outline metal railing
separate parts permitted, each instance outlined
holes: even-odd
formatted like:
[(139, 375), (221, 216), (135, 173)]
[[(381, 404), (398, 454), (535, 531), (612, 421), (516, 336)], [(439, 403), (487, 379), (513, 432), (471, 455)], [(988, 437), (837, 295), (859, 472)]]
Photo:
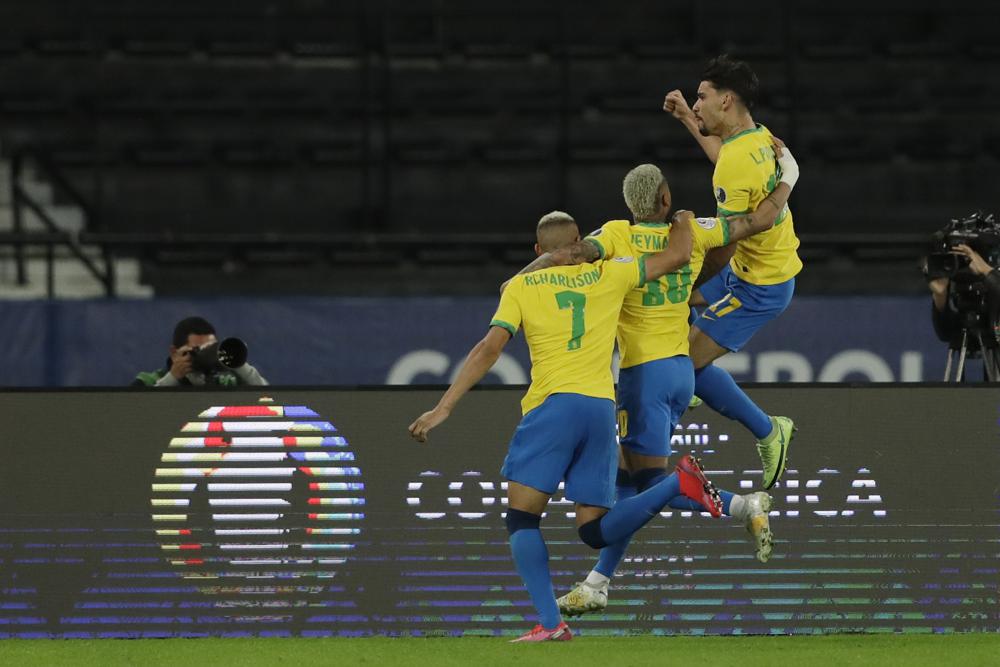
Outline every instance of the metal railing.
[[(56, 188), (69, 199), (72, 204), (80, 209), (84, 218), (84, 229), (92, 229), (96, 227), (94, 210), (78, 190), (41, 153), (34, 151), (20, 151), (11, 158), (10, 179), (10, 193), (13, 233), (6, 242), (13, 247), (18, 286), (28, 284), (27, 276), (26, 245), (43, 245), (46, 249), (47, 271), (47, 291), (51, 299), (54, 292), (54, 277), (55, 247), (65, 246), (74, 258), (81, 262), (88, 272), (103, 285), (107, 296), (115, 296), (114, 260), (108, 249), (102, 248), (104, 267), (99, 266), (86, 252), (77, 234), (61, 229), (49, 211), (27, 191), (23, 182), (25, 167), (29, 163)], [(43, 235), (25, 233), (25, 211), (30, 211), (46, 227)]]
[[(10, 174), (13, 232), (0, 234), (0, 248), (12, 248), (18, 285), (27, 285), (27, 250), (41, 247), (46, 263), (46, 293), (50, 299), (55, 295), (56, 249), (63, 248), (100, 283), (106, 296), (116, 296), (115, 256), (136, 257), (163, 264), (204, 261), (206, 254), (219, 264), (235, 258), (252, 265), (283, 261), (296, 254), (335, 264), (367, 265), (382, 269), (401, 263), (430, 266), (440, 264), (477, 266), (487, 262), (516, 270), (529, 261), (534, 239), (532, 234), (460, 233), (415, 234), (365, 233), (315, 234), (275, 233), (167, 233), (102, 231), (96, 211), (73, 184), (38, 151), (23, 151), (12, 156)], [(808, 264), (849, 260), (854, 266), (872, 266), (889, 261), (914, 263), (925, 251), (927, 235), (916, 233), (827, 233), (818, 234), (802, 233), (800, 254)], [(24, 185), (23, 177), (29, 164), (84, 214), (84, 230), (79, 232), (60, 229), (56, 220)], [(24, 226), (26, 213), (33, 213), (46, 229), (40, 232), (28, 232)]]

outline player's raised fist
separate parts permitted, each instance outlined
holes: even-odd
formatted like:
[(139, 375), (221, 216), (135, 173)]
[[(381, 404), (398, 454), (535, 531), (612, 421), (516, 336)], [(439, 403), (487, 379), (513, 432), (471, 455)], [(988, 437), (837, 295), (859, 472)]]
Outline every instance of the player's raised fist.
[(666, 96), (664, 102), (663, 109), (681, 121), (692, 113), (692, 112), (681, 91), (676, 89), (669, 92)]

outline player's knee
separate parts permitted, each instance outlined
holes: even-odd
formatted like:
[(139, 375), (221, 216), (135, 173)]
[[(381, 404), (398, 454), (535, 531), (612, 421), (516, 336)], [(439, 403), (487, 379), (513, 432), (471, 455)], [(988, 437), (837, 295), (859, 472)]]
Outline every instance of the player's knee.
[(540, 525), (541, 517), (540, 515), (530, 513), (515, 509), (508, 509), (505, 521), (508, 532), (511, 536), (519, 530), (526, 529), (538, 529)]
[(632, 479), (638, 492), (640, 493), (655, 485), (668, 476), (668, 472), (665, 468), (657, 467), (651, 468), (644, 468), (632, 474)]
[(589, 546), (595, 549), (602, 549), (608, 544), (604, 539), (600, 525), (601, 519), (595, 519), (579, 526), (578, 533), (582, 541)]

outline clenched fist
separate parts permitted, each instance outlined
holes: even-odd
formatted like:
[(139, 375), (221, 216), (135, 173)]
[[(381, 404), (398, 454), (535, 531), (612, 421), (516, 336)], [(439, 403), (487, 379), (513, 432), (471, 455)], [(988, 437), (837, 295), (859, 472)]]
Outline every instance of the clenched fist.
[(426, 442), (429, 431), (446, 420), (450, 414), (450, 411), (440, 407), (437, 407), (424, 413), (413, 422), (409, 427), (409, 432), (412, 437), (419, 442)]
[(692, 116), (693, 113), (680, 90), (676, 89), (667, 94), (664, 101), (663, 109), (679, 120), (683, 121)]

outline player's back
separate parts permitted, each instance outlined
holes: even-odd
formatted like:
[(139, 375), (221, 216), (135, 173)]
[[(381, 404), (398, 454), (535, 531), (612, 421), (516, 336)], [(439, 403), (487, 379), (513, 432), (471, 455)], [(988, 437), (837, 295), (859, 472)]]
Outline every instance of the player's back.
[(527, 413), (554, 393), (574, 393), (601, 398), (614, 398), (611, 364), (616, 328), (625, 294), (644, 280), (643, 262), (632, 257), (623, 257), (595, 263), (556, 267), (516, 276), (506, 287), (492, 325), (504, 327), (513, 333), (523, 326), (532, 362), (531, 385), (522, 402), (523, 412)]
[[(765, 126), (759, 125), (753, 129), (742, 132), (724, 141), (721, 148), (713, 177), (713, 185), (720, 217), (744, 214), (753, 211), (776, 188), (780, 174), (774, 153), (772, 136)], [(760, 285), (776, 284), (789, 280), (801, 270), (802, 264), (796, 251), (800, 243), (796, 235), (791, 211), (786, 205), (777, 218), (773, 228), (742, 240), (738, 243), (731, 265), (736, 275), (747, 282)]]
[[(627, 293), (619, 320), (618, 341), (622, 369), (659, 359), (688, 354), (689, 349), (688, 338), (690, 308), (688, 304), (693, 280), (700, 272), (707, 250), (728, 244), (728, 227), (715, 218), (698, 218), (692, 226), (692, 250), (690, 262), (676, 271), (645, 283)], [(635, 223), (625, 220), (615, 220), (607, 223), (586, 238), (598, 247), (603, 256), (628, 254), (638, 257), (668, 248), (672, 225), (665, 223)]]

